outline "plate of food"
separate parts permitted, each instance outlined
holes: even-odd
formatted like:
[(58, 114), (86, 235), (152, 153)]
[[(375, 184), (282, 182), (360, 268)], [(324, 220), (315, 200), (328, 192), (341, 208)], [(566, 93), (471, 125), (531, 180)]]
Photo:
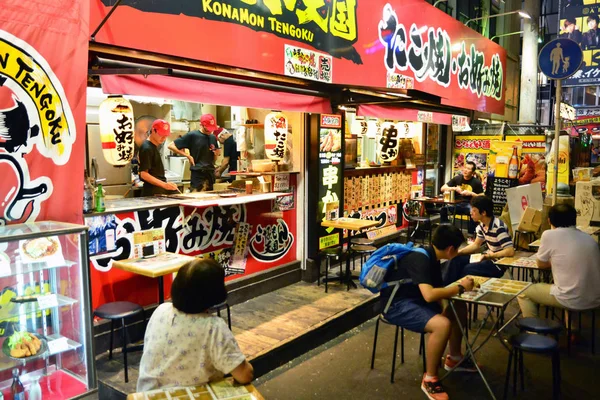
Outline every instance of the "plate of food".
[(2, 347), (3, 353), (8, 357), (15, 360), (29, 360), (43, 356), (48, 351), (46, 340), (42, 337), (32, 333), (24, 331), (16, 332), (5, 340)]
[(45, 262), (51, 266), (57, 266), (64, 265), (64, 258), (62, 253), (61, 244), (57, 236), (52, 236), (50, 237), (42, 237), (20, 241), (19, 248), (22, 259), (24, 263), (34, 263)]

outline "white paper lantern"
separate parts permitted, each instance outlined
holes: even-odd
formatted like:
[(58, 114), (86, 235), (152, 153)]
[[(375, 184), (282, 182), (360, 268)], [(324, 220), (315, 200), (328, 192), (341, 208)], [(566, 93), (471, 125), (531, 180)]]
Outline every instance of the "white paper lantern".
[(390, 122), (386, 122), (382, 124), (382, 133), (378, 141), (377, 146), (377, 154), (382, 162), (390, 162), (394, 160), (398, 157), (400, 140), (400, 136), (398, 130), (398, 124)]
[(265, 151), (268, 158), (272, 160), (282, 160), (285, 156), (287, 136), (288, 136), (288, 121), (286, 116), (280, 112), (270, 112), (265, 119)]
[(99, 122), (101, 139), (103, 154), (107, 162), (115, 166), (123, 166), (128, 164), (133, 157), (134, 149), (134, 117), (132, 107), (129, 101), (120, 96), (110, 96), (99, 105)]

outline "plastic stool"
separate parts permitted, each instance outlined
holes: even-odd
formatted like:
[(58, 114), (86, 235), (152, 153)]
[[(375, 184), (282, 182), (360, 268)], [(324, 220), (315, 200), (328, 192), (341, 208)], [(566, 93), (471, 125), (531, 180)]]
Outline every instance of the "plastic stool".
[(115, 320), (121, 320), (122, 326), (123, 345), (122, 350), (124, 362), (124, 370), (125, 382), (128, 382), (127, 344), (127, 337), (125, 319), (140, 314), (142, 314), (145, 323), (144, 309), (140, 305), (129, 302), (120, 301), (116, 302), (107, 303), (101, 306), (94, 311), (94, 315), (100, 318), (111, 320), (110, 346), (109, 349), (109, 359), (112, 359), (114, 328), (114, 324)]
[(523, 352), (552, 355), (552, 364), (553, 398), (558, 400), (560, 392), (560, 357), (558, 343), (555, 339), (547, 336), (527, 333), (521, 333), (510, 338), (510, 342), (512, 346), (509, 356), (504, 389), (504, 400), (507, 396), (513, 358), (514, 356), (513, 387), (513, 395), (516, 396), (517, 388), (517, 374), (521, 376), (521, 390), (525, 391), (524, 382), (524, 369)]
[(517, 320), (516, 324), (519, 329), (523, 332), (532, 332), (541, 334), (546, 335), (553, 335), (558, 342), (558, 334), (562, 331), (562, 327), (560, 323), (554, 320), (544, 319), (532, 317), (527, 318), (522, 318)]

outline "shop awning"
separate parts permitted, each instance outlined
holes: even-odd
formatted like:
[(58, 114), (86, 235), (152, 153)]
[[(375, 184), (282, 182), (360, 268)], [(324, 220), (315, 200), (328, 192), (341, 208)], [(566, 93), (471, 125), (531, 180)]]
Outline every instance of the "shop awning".
[(144, 96), (217, 105), (222, 105), (290, 111), (322, 113), (331, 113), (331, 105), (329, 99), (321, 97), (288, 93), (228, 84), (217, 83), (198, 80), (158, 75), (149, 75), (145, 78), (138, 75), (106, 75), (100, 77), (103, 92), (107, 94), (114, 94)]
[(416, 109), (403, 108), (391, 106), (375, 105), (359, 105), (357, 112), (357, 116), (404, 121), (416, 121), (431, 122), (437, 124), (448, 125), (452, 125), (452, 114), (428, 111), (423, 111)]

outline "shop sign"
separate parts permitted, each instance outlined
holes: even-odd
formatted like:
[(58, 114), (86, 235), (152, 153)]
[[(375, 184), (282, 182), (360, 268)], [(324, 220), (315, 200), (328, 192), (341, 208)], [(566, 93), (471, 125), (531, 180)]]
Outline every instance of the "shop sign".
[(569, 78), (563, 80), (563, 86), (582, 86), (595, 85), (600, 83), (600, 59), (597, 54), (600, 49), (600, 43), (597, 39), (600, 35), (599, 27), (591, 29), (588, 25), (587, 20), (588, 16), (597, 16), (600, 11), (600, 4), (582, 4), (585, 3), (593, 3), (588, 1), (584, 2), (578, 1), (561, 0), (559, 6), (559, 37), (573, 40), (578, 43), (583, 51), (583, 62), (580, 69), (573, 75)]
[[(194, 59), (224, 65), (282, 75), (286, 74), (333, 84), (384, 88), (413, 89), (439, 96), (443, 105), (500, 114), (504, 114), (504, 101), (506, 50), (423, 0), (296, 0), (242, 0), (218, 1), (212, 0), (143, 2), (136, 0), (123, 0), (117, 13), (113, 14), (95, 38), (96, 42)], [(92, 0), (90, 28), (94, 30), (112, 8), (114, 0)], [(197, 38), (210, 38), (200, 52), (196, 45)], [(163, 40), (165, 36), (178, 37), (176, 41)], [(323, 67), (317, 60), (330, 65)]]
[(271, 112), (265, 118), (265, 152), (268, 158), (272, 160), (281, 160), (284, 158), (288, 133), (288, 121), (286, 116), (280, 112)]
[(265, 225), (261, 224), (258, 225), (256, 234), (252, 237), (249, 243), (250, 252), (255, 259), (264, 263), (272, 263), (284, 257), (288, 252), (294, 243), (294, 235), (290, 232), (286, 221), (279, 218), (275, 224), (269, 224)]
[(120, 96), (109, 96), (99, 105), (99, 112), (100, 132), (103, 154), (107, 162), (114, 166), (124, 166), (132, 161), (134, 149), (134, 116), (131, 104), (128, 100)]
[(396, 232), (397, 231), (396, 226), (392, 225), (387, 225), (382, 228), (369, 231), (366, 232), (367, 237), (371, 240), (375, 240), (392, 234)]
[(290, 194), (279, 196), (274, 200), (273, 205), (272, 212), (282, 211), (287, 211), (295, 209), (295, 201), (294, 194), (290, 193)]
[(433, 112), (419, 111), (417, 113), (417, 119), (419, 122), (423, 122), (430, 123), (434, 122), (433, 119)]
[[(321, 114), (321, 127), (324, 128), (341, 128), (342, 126), (342, 117), (341, 115), (333, 114)], [(364, 121), (358, 121), (361, 122), (366, 122)]]
[(397, 124), (388, 122), (382, 123), (383, 133), (379, 140), (379, 144), (377, 154), (383, 163), (388, 163), (395, 160), (398, 156), (399, 152), (399, 146), (400, 142), (399, 133), (397, 128)]
[(457, 115), (452, 115), (452, 128), (453, 132), (469, 132), (471, 131), (471, 127), (469, 125), (469, 119), (467, 116)]
[(479, 138), (455, 137), (455, 149), (459, 150), (466, 149), (489, 150), (491, 145), (492, 139), (488, 138)]
[(82, 215), (84, 148), (85, 101), (81, 101), (81, 95), (85, 90), (87, 75), (86, 69), (88, 46), (88, 1), (74, 0), (53, 5), (51, 15), (67, 15), (60, 24), (48, 22), (50, 12), (40, 9), (40, 2), (4, 3), (0, 9), (0, 111), (0, 191), (2, 199), (0, 203), (0, 225), (30, 222), (37, 220), (53, 220), (80, 223)]
[(290, 186), (290, 175), (288, 174), (276, 174), (278, 175), (274, 175), (274, 180), (273, 191), (276, 192), (283, 192), (289, 190)]
[[(337, 128), (327, 128), (320, 125), (319, 136), (319, 163), (318, 167), (319, 173), (319, 184), (318, 188), (319, 204), (317, 208), (317, 221), (324, 221), (329, 215), (329, 218), (340, 216), (340, 202), (342, 194), (343, 184), (342, 157), (341, 144), (342, 136), (341, 129)], [(334, 229), (321, 227), (319, 222), (319, 232), (317, 236), (320, 238), (333, 234)]]
[(244, 274), (246, 269), (246, 265), (248, 253), (248, 242), (252, 227), (249, 223), (241, 222), (237, 224), (234, 242), (230, 259), (228, 261), (226, 272), (233, 274)]
[(320, 82), (332, 83), (332, 57), (328, 55), (310, 50), (288, 45), (285, 45), (285, 75), (295, 77), (303, 78)]
[(576, 116), (579, 117), (600, 117), (600, 108), (596, 107), (592, 108), (577, 107), (576, 110)]

